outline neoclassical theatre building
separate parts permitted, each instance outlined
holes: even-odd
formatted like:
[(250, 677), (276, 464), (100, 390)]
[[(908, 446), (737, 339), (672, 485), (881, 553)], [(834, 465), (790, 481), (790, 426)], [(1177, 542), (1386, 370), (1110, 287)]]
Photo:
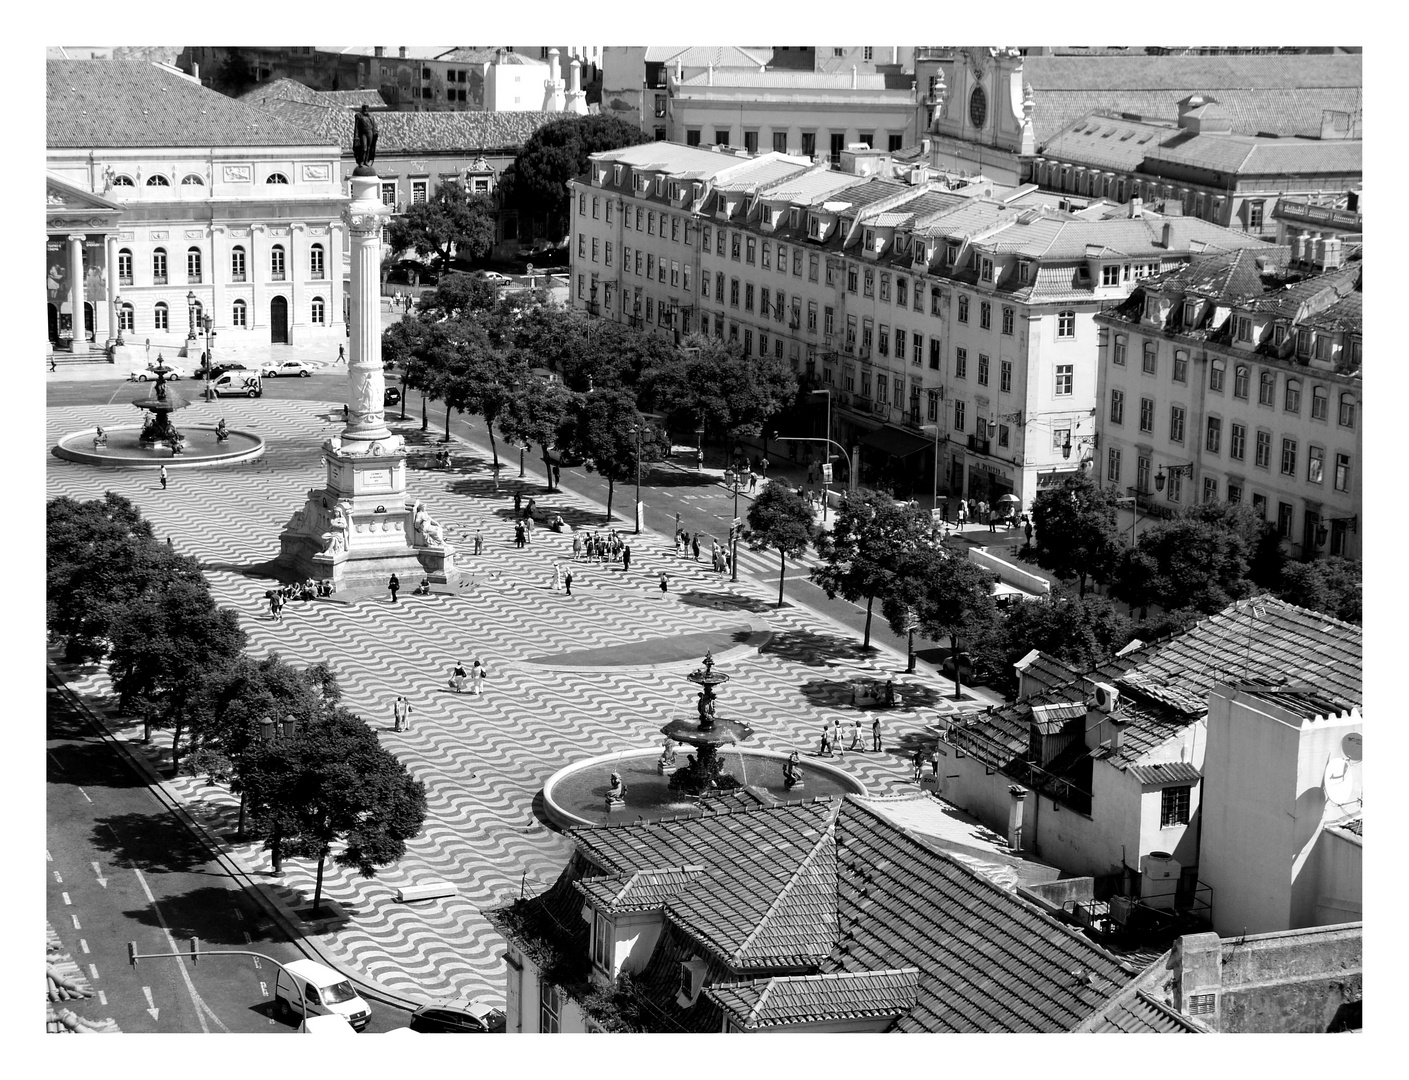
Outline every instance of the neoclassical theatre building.
[(55, 351), (101, 351), (120, 344), (176, 350), (208, 314), (224, 356), (250, 345), (325, 343), (332, 349), (345, 340), (343, 190), (339, 147), (294, 124), (207, 89), (172, 67), (144, 61), (52, 60), (47, 63), (46, 284), (48, 338)]

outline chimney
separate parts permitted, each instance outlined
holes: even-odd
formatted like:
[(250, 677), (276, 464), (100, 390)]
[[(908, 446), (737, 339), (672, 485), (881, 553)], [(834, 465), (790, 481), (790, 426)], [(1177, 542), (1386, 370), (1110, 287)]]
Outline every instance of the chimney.
[(707, 81), (708, 85), (713, 86), (714, 84), (714, 68), (712, 62), (708, 64), (707, 71)]
[(1162, 230), (1162, 246), (1167, 250), (1172, 249), (1173, 239), (1173, 222), (1166, 221), (1163, 225)]
[(384, 57), (384, 46), (374, 46), (374, 57), (379, 58)]
[(1024, 820), (1024, 802), (1028, 793), (1026, 789), (1018, 785), (1011, 785), (1008, 789), (1010, 797), (1008, 820), (1007, 840), (1010, 848), (1014, 852), (1022, 850), (1022, 832)]
[(890, 48), (892, 49), (891, 64), (894, 65), (899, 63), (898, 56), (898, 46), (893, 46)]
[(1194, 997), (1213, 996), (1215, 1013), (1212, 1018), (1205, 1017), (1205, 1022), (1216, 1029), (1220, 992), (1222, 988), (1223, 947), (1218, 935), (1214, 933), (1186, 934), (1176, 939), (1165, 967), (1173, 971), (1173, 1006), (1182, 1013), (1191, 1014)]
[(1132, 219), (1138, 219), (1143, 217), (1143, 199), (1137, 196), (1131, 199), (1129, 211), (1129, 217)]
[(858, 86), (857, 68), (856, 65), (852, 65), (851, 70), (851, 89), (855, 90)]
[(574, 55), (571, 59), (570, 91), (574, 93), (581, 93), (581, 67), (579, 59)]
[(1123, 740), (1123, 731), (1128, 722), (1126, 718), (1115, 715), (1111, 715), (1106, 718), (1110, 734), (1110, 745), (1112, 752), (1120, 751)]
[(931, 142), (929, 138), (922, 138), (920, 144), (921, 149), (928, 165), (931, 148)]
[(399, 58), (405, 59), (407, 55), (407, 47), (402, 45), (399, 49)]
[(1337, 236), (1332, 236), (1326, 240), (1324, 246), (1323, 267), (1328, 270), (1337, 269), (1342, 266), (1343, 260), (1342, 240)]
[(200, 75), (199, 64), (193, 61), (191, 62), (191, 76), (199, 82)]
[(683, 67), (681, 58), (677, 55), (676, 60), (676, 79), (677, 83), (683, 80)]

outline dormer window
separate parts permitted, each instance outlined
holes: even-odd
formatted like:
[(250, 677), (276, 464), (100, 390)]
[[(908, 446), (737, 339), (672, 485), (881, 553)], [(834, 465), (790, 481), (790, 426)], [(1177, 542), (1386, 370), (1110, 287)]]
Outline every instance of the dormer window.
[(1144, 316), (1146, 320), (1153, 321), (1158, 321), (1159, 313), (1159, 309), (1158, 298), (1154, 296), (1147, 296), (1145, 300), (1145, 307)]
[(655, 194), (660, 197), (664, 191), (664, 178), (658, 175), (655, 179)]
[(676, 1001), (680, 1007), (690, 1007), (697, 1001), (703, 986), (707, 967), (704, 961), (698, 958), (680, 962), (679, 979)]
[[(1273, 331), (1273, 345), (1279, 347), (1285, 342), (1287, 335), (1287, 329), (1284, 325), (1279, 323), (1274, 326)], [(1241, 336), (1241, 327), (1239, 340), (1249, 340)], [(1243, 322), (1248, 320), (1239, 320)]]
[(795, 229), (798, 225), (799, 219), (799, 209), (796, 207), (789, 207), (789, 226)]
[(615, 184), (619, 185), (621, 182), (624, 168), (622, 164), (616, 164), (613, 168), (613, 179)]
[(986, 282), (993, 281), (993, 261), (984, 257), (981, 261), (981, 273), (982, 279)]
[(874, 249), (874, 245), (875, 235), (873, 230), (869, 228), (865, 230), (864, 237), (864, 241), (865, 247), (869, 250)]
[(928, 259), (926, 246), (917, 239), (914, 247), (913, 262), (916, 265), (922, 265), (927, 263)]
[(1027, 284), (1030, 279), (1031, 264), (1025, 261), (1019, 263), (1019, 280), (1020, 284)]
[(1119, 264), (1110, 264), (1102, 267), (1102, 285), (1107, 287), (1120, 285), (1120, 280), (1121, 268)]
[(1183, 307), (1183, 320), (1186, 327), (1191, 327), (1196, 323), (1198, 312), (1198, 303), (1194, 300), (1186, 300)]
[(594, 966), (610, 973), (612, 968), (612, 938), (613, 940), (612, 923), (602, 912), (594, 910), (592, 932), (592, 961)]
[(958, 259), (960, 248), (960, 244), (956, 242), (949, 242), (946, 246), (946, 256), (945, 260), (946, 264), (952, 266), (956, 264)]

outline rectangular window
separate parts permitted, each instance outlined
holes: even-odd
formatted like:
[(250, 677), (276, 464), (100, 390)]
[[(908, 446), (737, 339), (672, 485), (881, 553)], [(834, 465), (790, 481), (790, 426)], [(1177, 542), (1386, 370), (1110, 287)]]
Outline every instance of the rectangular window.
[(1055, 396), (1069, 396), (1073, 393), (1074, 365), (1070, 364), (1058, 364), (1056, 368)]
[(897, 359), (903, 361), (906, 355), (906, 340), (907, 336), (906, 331), (900, 328), (895, 328), (895, 355)]
[(725, 258), (727, 237), (726, 230), (721, 228), (716, 231), (716, 244), (715, 253), (720, 258)]
[(763, 269), (771, 269), (771, 246), (768, 242), (764, 242), (761, 246), (760, 259), (760, 264)]
[(1297, 450), (1297, 442), (1293, 439), (1284, 438), (1282, 442), (1280, 471), (1284, 475), (1294, 476), (1296, 472)]
[(1342, 393), (1339, 399), (1338, 422), (1340, 426), (1354, 429), (1356, 420), (1356, 402), (1352, 393)]
[(1262, 372), (1260, 376), (1259, 389), (1259, 405), (1274, 406), (1276, 377), (1272, 372)]
[(691, 286), (692, 268), (691, 264), (687, 262), (682, 267), (682, 290), (687, 293), (691, 291)]
[(1013, 307), (1005, 306), (1002, 311), (1001, 334), (1011, 336), (1014, 331), (1014, 326), (1015, 312)]
[(427, 180), (412, 180), (412, 200), (413, 204), (424, 204), (427, 200)]
[(612, 222), (612, 215), (613, 203), (609, 198), (605, 205), (605, 220), (608, 224)]
[[(672, 260), (670, 264), (670, 284), (672, 288), (679, 288), (679, 269), (680, 265), (678, 261)], [(608, 244), (608, 250), (611, 244)], [(662, 260), (662, 265), (664, 264), (664, 260)]]
[(1277, 528), (1278, 536), (1290, 539), (1292, 530), (1293, 505), (1279, 501), (1277, 517)]
[(1052, 449), (1057, 452), (1063, 451), (1071, 442), (1071, 429), (1063, 427), (1054, 427), (1052, 430)]
[(1058, 311), (1057, 320), (1057, 338), (1062, 339), (1070, 339), (1075, 337), (1076, 325), (1076, 312), (1072, 310)]
[(539, 1025), (538, 1029), (540, 1033), (560, 1033), (561, 994), (558, 988), (552, 984), (540, 979), (539, 988)]
[(596, 237), (591, 237), (591, 255), (590, 257), (592, 262), (597, 262), (599, 257), (599, 239)]
[(998, 440), (1000, 448), (1007, 448), (1009, 445), (1010, 431), (1008, 424), (999, 424), (998, 429)]
[(1140, 454), (1137, 458), (1137, 491), (1147, 496), (1150, 492), (1150, 474), (1151, 466), (1150, 457)]
[(890, 343), (889, 327), (883, 324), (881, 324), (877, 340), (877, 351), (882, 356), (888, 356)]
[(611, 241), (606, 241), (604, 245), (604, 262), (606, 266), (613, 266), (613, 246)]
[(1271, 434), (1265, 431), (1260, 431), (1256, 433), (1255, 450), (1255, 466), (1262, 468), (1270, 468)]
[(1235, 369), (1234, 397), (1245, 400), (1249, 397), (1249, 368), (1244, 365), (1237, 365)]
[(931, 337), (929, 344), (929, 367), (935, 370), (939, 370), (941, 366), (941, 357), (942, 349), (941, 340), (936, 337)]
[(814, 334), (817, 332), (818, 313), (818, 307), (815, 301), (809, 301), (807, 312), (807, 332)]
[(746, 238), (745, 251), (746, 249), (746, 262), (751, 265), (755, 264), (756, 260), (756, 252), (757, 246), (755, 237), (750, 236)]
[(1153, 424), (1154, 400), (1146, 397), (1141, 397), (1139, 430), (1143, 433), (1153, 433)]
[(740, 233), (736, 232), (730, 232), (730, 256), (733, 261), (739, 261), (741, 257), (742, 241), (742, 237)]
[[(819, 257), (814, 254), (808, 256), (808, 280), (814, 283), (818, 281), (819, 263)], [(797, 276), (798, 267), (801, 257), (801, 252), (795, 250), (794, 257), (794, 275)]]
[(674, 243), (679, 241), (679, 235), (680, 219), (672, 215), (670, 219), (671, 223), (671, 239)]
[(381, 185), (381, 197), (383, 205), (388, 206), (395, 206), (396, 200), (397, 186), (395, 182), (383, 182)]
[(1323, 481), (1324, 458), (1325, 454), (1323, 448), (1312, 445), (1308, 449), (1308, 481), (1320, 485)]
[(1216, 360), (1211, 363), (1209, 389), (1214, 392), (1222, 393), (1224, 389), (1225, 371), (1225, 366), (1223, 361)]
[(1328, 393), (1325, 387), (1315, 386), (1313, 390), (1313, 397), (1311, 409), (1311, 419), (1324, 422), (1328, 419)]
[(896, 304), (901, 307), (907, 306), (908, 302), (908, 278), (901, 276), (896, 279)]
[(1126, 360), (1127, 338), (1123, 335), (1115, 335), (1114, 341), (1113, 362), (1119, 366), (1126, 366)]
[(1111, 394), (1110, 411), (1110, 423), (1117, 425), (1123, 425), (1124, 396), (1123, 390), (1112, 388)]
[(1338, 452), (1335, 456), (1335, 464), (1334, 485), (1336, 490), (1342, 492), (1348, 491), (1349, 485), (1350, 456)]
[(815, 157), (816, 153), (816, 131), (802, 132), (801, 138), (802, 140), (802, 156), (809, 158)]
[(766, 317), (771, 312), (771, 290), (765, 287), (760, 289), (759, 302), (759, 312)]
[(1301, 397), (1300, 383), (1292, 379), (1288, 379), (1284, 393), (1284, 411), (1291, 413), (1299, 414)]
[(861, 348), (863, 356), (868, 356), (871, 352), (873, 333), (871, 320), (867, 319), (863, 321), (862, 332)]
[(611, 967), (612, 957), (612, 942), (611, 923), (602, 913), (594, 911), (592, 938), (592, 958), (594, 966), (609, 972)]
[(1220, 418), (1210, 417), (1207, 419), (1205, 448), (1207, 452), (1216, 454), (1220, 452), (1221, 446), (1221, 436), (1222, 422)]
[(880, 276), (880, 290), (879, 297), (882, 302), (890, 302), (890, 283), (891, 279), (889, 274), (883, 273)]
[(1011, 393), (1012, 389), (1012, 377), (1013, 365), (1011, 361), (1000, 361), (1000, 392), (1007, 393)]
[(1182, 483), (1183, 473), (1171, 472), (1167, 478), (1166, 497), (1167, 501), (1176, 503), (1181, 501), (1182, 497)]
[(961, 379), (966, 379), (967, 361), (967, 350), (963, 347), (956, 347), (955, 354), (955, 377)]
[(924, 338), (922, 334), (917, 333), (912, 336), (912, 364), (915, 366), (921, 366), (923, 362), (924, 348)]
[(1146, 374), (1152, 375), (1156, 374), (1157, 368), (1157, 347), (1155, 343), (1147, 341), (1142, 345), (1142, 371)]
[(1107, 474), (1106, 480), (1110, 484), (1115, 485), (1120, 483), (1121, 461), (1121, 452), (1119, 448), (1111, 447), (1108, 451)]
[(830, 337), (834, 332), (834, 309), (830, 306), (824, 306), (824, 334)]
[[(957, 303), (958, 304), (957, 321), (961, 323), (968, 323), (969, 319), (969, 298), (965, 295), (960, 294)], [(932, 295), (937, 297), (938, 290), (933, 290)], [(932, 309), (932, 313), (938, 314), (937, 309)]]
[(954, 429), (959, 432), (963, 432), (965, 424), (965, 402), (962, 400), (955, 400), (954, 405)]
[(853, 294), (857, 293), (858, 289), (858, 272), (856, 267), (848, 266), (846, 275), (847, 285), (847, 291)]
[(717, 272), (715, 276), (715, 281), (716, 287), (715, 298), (718, 303), (723, 304), (725, 295), (725, 280), (723, 272)]
[(864, 270), (863, 289), (863, 295), (868, 296), (874, 296), (874, 272), (869, 268)]
[(750, 312), (754, 310), (755, 290), (755, 286), (751, 283), (747, 283), (744, 290), (745, 300), (744, 306), (745, 310)]
[(752, 329), (745, 327), (743, 331), (744, 351), (745, 356), (752, 354), (752, 345), (753, 333)]
[(1120, 264), (1102, 266), (1102, 286), (1118, 286), (1120, 283)]
[(578, 258), (586, 258), (586, 239), (585, 234), (579, 233), (578, 238)]
[(984, 386), (989, 385), (990, 360), (988, 356), (984, 354), (979, 354), (978, 358), (977, 379), (979, 385)]
[(1175, 350), (1172, 369), (1172, 380), (1176, 383), (1187, 383), (1188, 352), (1181, 350)]
[(1229, 481), (1227, 489), (1227, 501), (1231, 504), (1241, 503), (1243, 491), (1242, 485), (1233, 481)]
[(592, 208), (591, 215), (593, 219), (598, 219), (599, 215), (599, 198), (594, 196), (592, 199)]
[(1163, 789), (1161, 795), (1161, 828), (1184, 825), (1188, 825), (1190, 818), (1190, 809), (1191, 785)]
[(1232, 423), (1230, 428), (1229, 454), (1231, 459), (1238, 460), (1243, 460), (1245, 456), (1246, 428), (1244, 424)]
[(729, 301), (731, 306), (738, 307), (739, 305), (740, 283), (738, 278), (734, 278), (730, 280)]
[[(800, 249), (794, 248), (792, 252), (792, 274), (796, 277), (802, 277), (803, 253)], [(809, 273), (809, 280), (813, 281), (817, 280), (816, 274), (815, 255), (810, 258)], [(782, 251), (780, 249), (779, 270), (781, 273), (786, 266)]]
[(1184, 439), (1185, 410), (1182, 406), (1171, 406), (1169, 435), (1170, 441), (1183, 444)]
[(980, 329), (991, 329), (991, 303), (987, 301), (981, 301), (979, 306), (980, 324)]
[(649, 279), (654, 278), (655, 274), (655, 257), (653, 253), (647, 253), (646, 260), (646, 272), (645, 276)]
[(1267, 519), (1268, 507), (1268, 500), (1266, 496), (1254, 493), (1252, 497), (1252, 503), (1256, 516), (1260, 519), (1265, 521)]

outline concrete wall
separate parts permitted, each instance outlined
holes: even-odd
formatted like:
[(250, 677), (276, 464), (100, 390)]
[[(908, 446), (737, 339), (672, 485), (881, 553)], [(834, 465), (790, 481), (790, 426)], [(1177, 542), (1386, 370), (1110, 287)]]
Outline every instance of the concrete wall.
[(1329, 925), (1362, 919), (1363, 910), (1363, 843), (1360, 837), (1329, 830), (1318, 836), (1315, 854), (1317, 882), (1314, 907), (1308, 912), (1308, 923), (1312, 925)]
[(999, 575), (1004, 582), (1027, 592), (1042, 596), (1050, 595), (1050, 584), (1045, 580), (991, 554), (986, 550), (970, 547), (968, 553), (969, 557), (972, 562)]

